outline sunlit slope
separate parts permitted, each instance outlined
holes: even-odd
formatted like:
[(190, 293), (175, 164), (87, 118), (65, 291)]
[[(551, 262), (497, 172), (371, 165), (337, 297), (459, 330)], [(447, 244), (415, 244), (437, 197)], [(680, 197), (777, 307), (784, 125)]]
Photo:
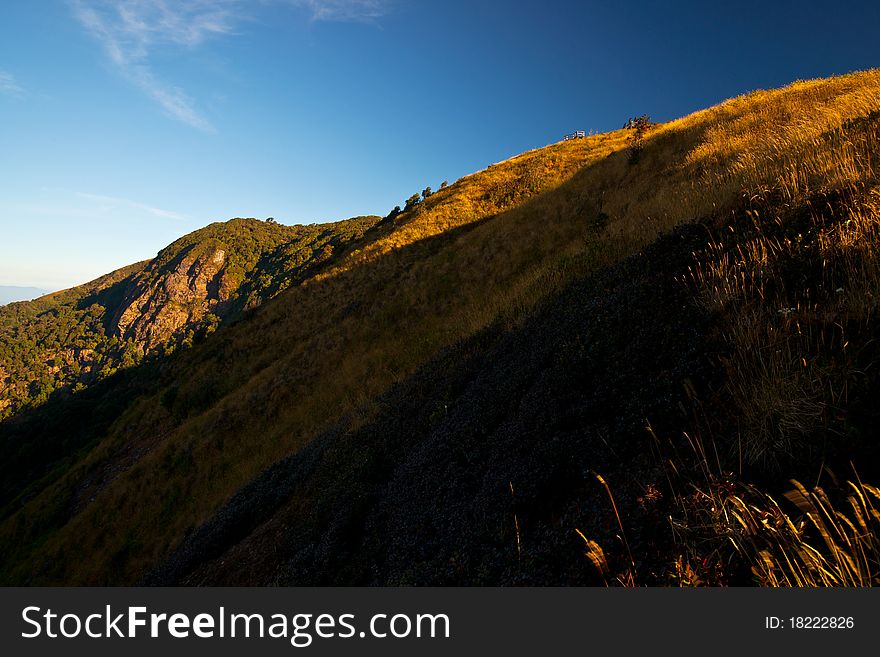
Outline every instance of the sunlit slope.
[(863, 129), (880, 111), (880, 74), (874, 71), (751, 94), (651, 130), (637, 163), (630, 162), (627, 130), (537, 149), (465, 178), (428, 198), (417, 208), (375, 228), (368, 241), (319, 274), (287, 290), (247, 320), (221, 330), (168, 363), (149, 394), (138, 397), (65, 473), (7, 511), (3, 529), (3, 580), (38, 583), (121, 583), (134, 581), (163, 558), (238, 489), (273, 462), (302, 448), (320, 431), (341, 421), (357, 425), (373, 417), (376, 397), (434, 355), (495, 321), (510, 326), (567, 282), (638, 251), (676, 224), (700, 220), (716, 225), (754, 196), (777, 196), (779, 203), (796, 204), (818, 191), (876, 184), (876, 131)]

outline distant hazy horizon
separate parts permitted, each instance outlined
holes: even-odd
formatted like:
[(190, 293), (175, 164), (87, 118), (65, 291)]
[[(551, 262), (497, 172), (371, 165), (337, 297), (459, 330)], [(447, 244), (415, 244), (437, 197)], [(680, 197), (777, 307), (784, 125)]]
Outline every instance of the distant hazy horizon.
[(53, 291), (35, 287), (12, 286), (0, 285), (0, 306), (17, 301), (28, 301), (49, 293)]

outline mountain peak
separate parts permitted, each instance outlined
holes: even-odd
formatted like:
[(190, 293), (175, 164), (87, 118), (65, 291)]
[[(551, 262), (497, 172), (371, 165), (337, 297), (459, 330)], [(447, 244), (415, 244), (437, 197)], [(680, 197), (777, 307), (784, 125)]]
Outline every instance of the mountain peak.
[[(0, 391), (5, 399), (0, 418), (24, 406), (43, 403), (52, 394), (94, 383), (153, 354), (168, 354), (216, 330), (226, 320), (239, 318), (289, 287), (307, 279), (362, 238), (380, 217), (361, 217), (324, 225), (290, 226), (253, 219), (238, 218), (211, 224), (184, 236), (160, 251), (154, 259), (126, 267), (89, 283), (0, 310), (0, 350), (10, 353)], [(58, 335), (77, 335), (73, 350)]]

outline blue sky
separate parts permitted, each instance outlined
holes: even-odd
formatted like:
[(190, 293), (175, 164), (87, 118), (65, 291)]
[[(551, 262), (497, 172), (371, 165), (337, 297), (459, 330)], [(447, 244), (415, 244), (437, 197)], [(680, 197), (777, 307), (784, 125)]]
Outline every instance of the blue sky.
[(383, 214), (426, 185), (438, 185), (525, 150), (550, 143), (575, 129), (604, 131), (619, 128), (629, 116), (648, 112), (656, 120), (669, 120), (749, 90), (877, 66), (880, 60), (875, 30), (880, 21), (878, 3), (860, 2), (633, 2), (545, 1), (387, 0), (42, 0), (1, 4), (0, 25), (0, 285), (32, 285), (55, 289), (81, 283), (128, 263), (146, 259), (178, 237), (208, 223), (237, 216), (274, 217), (287, 224), (330, 221), (360, 214)]

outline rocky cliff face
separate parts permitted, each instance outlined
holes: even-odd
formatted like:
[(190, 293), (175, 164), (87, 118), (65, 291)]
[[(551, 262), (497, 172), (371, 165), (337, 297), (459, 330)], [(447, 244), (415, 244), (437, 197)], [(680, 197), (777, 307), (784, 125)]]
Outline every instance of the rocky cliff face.
[(177, 332), (185, 327), (196, 325), (208, 314), (214, 312), (221, 313), (235, 287), (227, 271), (227, 252), (219, 242), (212, 240), (190, 248), (169, 266), (152, 265), (145, 271), (134, 277), (112, 322), (116, 335), (122, 339), (133, 339), (145, 353), (165, 343)]

